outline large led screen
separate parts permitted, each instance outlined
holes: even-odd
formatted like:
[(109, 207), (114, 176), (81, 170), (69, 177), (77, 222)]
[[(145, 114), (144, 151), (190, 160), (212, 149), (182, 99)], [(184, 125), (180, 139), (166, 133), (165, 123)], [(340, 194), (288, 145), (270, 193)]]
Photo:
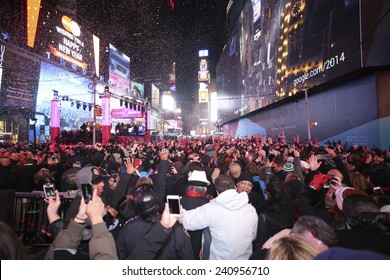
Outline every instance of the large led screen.
[(109, 79), (110, 87), (114, 88), (123, 94), (128, 92), (130, 87), (130, 58), (121, 52), (112, 45), (110, 43), (110, 54), (109, 75)]
[[(346, 75), (366, 66), (390, 65), (389, 46), (389, 16), (385, 13), (390, 7), (389, 1), (381, 0), (372, 1), (364, 0), (332, 0), (326, 1), (290, 0), (275, 0), (263, 1), (253, 0), (247, 1), (224, 49), (217, 67), (217, 86), (219, 98), (229, 100), (229, 108), (221, 108), (222, 117), (232, 118), (240, 116), (326, 82)], [(376, 13), (369, 13), (372, 9)]]
[(153, 83), (151, 86), (152, 97), (151, 98), (151, 106), (158, 109), (159, 108), (160, 98), (160, 91)]
[(144, 98), (144, 85), (140, 83), (134, 82), (132, 80), (131, 85), (131, 94), (136, 97), (143, 98)]
[(90, 80), (72, 73), (48, 63), (42, 61), (41, 67), (36, 105), (36, 112), (45, 114), (46, 116), (50, 117), (50, 103), (53, 98), (53, 90), (57, 91), (61, 102), (61, 116), (60, 125), (62, 130), (70, 130), (79, 129), (84, 122), (93, 121), (93, 109), (88, 107), (93, 104), (92, 84)]
[(46, 58), (60, 64), (64, 67), (78, 74), (92, 77), (95, 70), (95, 66), (93, 52), (93, 34), (86, 28), (87, 24), (67, 13), (57, 10), (49, 2), (51, 1), (46, 1), (42, 4), (37, 27), (37, 34), (35, 41), (34, 51)]

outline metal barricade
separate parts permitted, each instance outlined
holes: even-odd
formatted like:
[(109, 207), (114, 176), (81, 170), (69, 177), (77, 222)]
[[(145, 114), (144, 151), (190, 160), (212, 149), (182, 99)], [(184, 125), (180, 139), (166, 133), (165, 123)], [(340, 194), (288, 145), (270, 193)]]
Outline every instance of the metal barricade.
[[(15, 195), (14, 222), (14, 228), (23, 244), (48, 244), (52, 242), (52, 234), (48, 228), (49, 224), (46, 211), (47, 205), (44, 199), (44, 195), (43, 191), (36, 191), (32, 192), (16, 192)], [(71, 198), (63, 198), (63, 193), (60, 193), (61, 199), (61, 205), (59, 209), (59, 214), (61, 218), (64, 218), (72, 200)]]

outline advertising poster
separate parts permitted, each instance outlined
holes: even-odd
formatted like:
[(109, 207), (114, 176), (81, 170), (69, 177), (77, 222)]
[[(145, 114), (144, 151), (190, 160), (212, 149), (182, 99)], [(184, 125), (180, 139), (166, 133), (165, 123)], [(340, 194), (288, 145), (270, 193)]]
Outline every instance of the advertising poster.
[(131, 94), (136, 97), (143, 98), (144, 98), (144, 85), (140, 83), (134, 82), (132, 80), (131, 85)]
[(110, 87), (114, 88), (123, 94), (127, 93), (130, 88), (130, 58), (124, 54), (120, 52), (117, 48), (110, 44), (110, 52), (109, 75), (109, 79)]

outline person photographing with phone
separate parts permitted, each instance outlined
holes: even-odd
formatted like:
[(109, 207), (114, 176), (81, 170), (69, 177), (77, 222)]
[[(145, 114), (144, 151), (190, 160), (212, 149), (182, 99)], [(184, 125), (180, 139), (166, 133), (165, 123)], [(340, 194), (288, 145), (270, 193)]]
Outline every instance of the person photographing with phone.
[[(132, 193), (132, 197), (137, 216), (128, 220), (117, 238), (118, 259), (193, 259), (193, 253), (190, 239), (180, 224), (176, 222), (176, 216), (172, 216), (172, 220), (170, 218), (168, 202), (164, 209), (163, 207), (166, 196), (165, 195), (166, 174), (168, 173), (168, 151), (163, 149), (159, 153), (160, 161), (158, 168), (158, 172), (152, 181), (146, 182), (144, 178), (138, 179), (135, 190)], [(162, 223), (164, 211), (167, 218), (174, 222), (167, 228), (167, 223)], [(161, 243), (159, 238), (155, 239), (155, 233), (164, 240)], [(153, 250), (148, 246), (155, 242), (157, 243), (152, 246), (154, 253), (150, 254)], [(156, 245), (159, 249), (154, 251)], [(162, 231), (162, 235), (158, 234)]]
[[(103, 215), (105, 212), (105, 207), (103, 202), (98, 195), (98, 190), (96, 187), (93, 191), (90, 201), (87, 204), (82, 196), (76, 217), (70, 221), (68, 228), (61, 231), (59, 233), (51, 245), (44, 259), (83, 259), (85, 256), (78, 255), (78, 248), (82, 240), (83, 232), (86, 228), (86, 221), (89, 220), (91, 224), (92, 237), (88, 244), (89, 259), (94, 260), (103, 260), (118, 259), (114, 239), (111, 233), (109, 232), (103, 219)], [(53, 197), (48, 197), (49, 205), (53, 203), (60, 204), (60, 197), (58, 192), (56, 191), (55, 203)]]
[[(76, 174), (76, 184), (78, 188), (78, 193), (72, 202), (64, 219), (62, 219), (58, 214), (58, 210), (60, 203), (58, 199), (55, 200), (55, 204), (52, 199), (48, 199), (47, 215), (50, 223), (49, 228), (55, 236), (62, 230), (68, 227), (68, 226), (73, 219), (77, 217), (81, 200), (85, 201), (86, 204), (92, 200), (93, 192), (96, 191), (96, 195), (100, 197), (102, 195), (104, 187), (103, 177), (98, 167), (94, 166), (88, 166), (79, 170)], [(90, 226), (90, 221), (89, 219), (85, 221), (87, 225), (86, 229), (83, 232), (82, 240), (86, 243), (92, 238), (92, 234), (89, 228)], [(112, 223), (112, 220), (105, 211), (102, 215), (103, 216), (108, 226)]]
[[(143, 183), (138, 186), (132, 195), (137, 215), (127, 221), (117, 239), (118, 259), (161, 259), (166, 260), (183, 259), (193, 259), (193, 253), (190, 239), (185, 232), (183, 228), (176, 220), (179, 215), (180, 204), (178, 196), (171, 198), (171, 206), (166, 203), (164, 209), (164, 204), (153, 185), (149, 183)], [(176, 212), (173, 216), (168, 207), (175, 208)], [(152, 246), (153, 241), (157, 243)]]

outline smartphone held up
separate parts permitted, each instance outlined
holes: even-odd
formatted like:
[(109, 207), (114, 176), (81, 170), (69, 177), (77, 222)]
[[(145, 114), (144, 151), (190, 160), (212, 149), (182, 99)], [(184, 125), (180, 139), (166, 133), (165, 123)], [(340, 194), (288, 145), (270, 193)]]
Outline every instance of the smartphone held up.
[(168, 195), (167, 197), (167, 201), (169, 208), (169, 212), (171, 216), (174, 216), (179, 217), (180, 215), (180, 207), (181, 209), (180, 202), (180, 197), (177, 195)]
[(82, 189), (82, 192), (84, 200), (86, 204), (90, 201), (92, 200), (93, 193), (92, 186), (91, 184), (83, 184), (81, 185)]
[(44, 185), (43, 186), (44, 195), (46, 199), (50, 197), (55, 197), (56, 195), (55, 196), (55, 191), (54, 184), (50, 183), (48, 183)]

